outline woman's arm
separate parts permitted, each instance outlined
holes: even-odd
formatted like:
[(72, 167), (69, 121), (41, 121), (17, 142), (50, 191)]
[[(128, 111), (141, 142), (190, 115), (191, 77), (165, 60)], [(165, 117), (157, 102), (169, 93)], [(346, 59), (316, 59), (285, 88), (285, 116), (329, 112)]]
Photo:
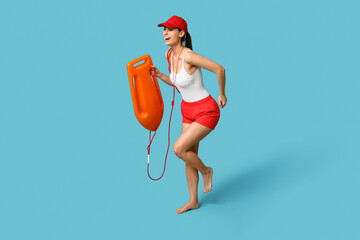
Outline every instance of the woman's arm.
[(192, 50), (190, 53), (185, 55), (184, 61), (185, 61), (189, 64), (202, 68), (203, 68), (215, 73), (218, 79), (219, 83), (220, 94), (218, 99), (220, 107), (222, 108), (226, 105), (227, 101), (227, 99), (225, 93), (225, 81), (226, 83), (225, 76), (225, 69), (219, 64), (194, 52)]
[[(171, 86), (173, 86), (172, 81), (171, 83), (170, 77), (162, 73), (154, 66), (152, 66), (155, 70), (156, 76), (166, 83), (167, 84)], [(166, 57), (169, 50), (168, 49), (165, 53), (165, 57)]]
[(151, 66), (154, 67), (155, 71), (157, 77), (161, 79), (162, 81), (171, 86), (173, 86), (172, 82), (170, 81), (170, 77), (165, 75), (166, 74), (161, 73), (155, 66)]

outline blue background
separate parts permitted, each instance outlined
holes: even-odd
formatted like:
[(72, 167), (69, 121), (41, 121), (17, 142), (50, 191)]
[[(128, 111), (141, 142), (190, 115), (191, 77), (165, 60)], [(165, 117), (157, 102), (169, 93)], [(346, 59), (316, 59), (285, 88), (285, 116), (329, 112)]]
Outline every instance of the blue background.
[[(159, 239), (233, 239), (359, 239), (360, 207), (359, 178), (360, 138), (359, 1), (287, 1), (283, 0), (223, 1), (100, 1), (1, 1), (0, 7), (0, 239)], [(199, 191), (200, 209), (179, 215), (174, 211), (189, 200), (183, 162), (170, 151), (165, 176), (158, 183), (148, 179), (146, 172), (148, 133), (136, 120), (132, 104), (125, 63), (145, 54), (150, 54), (155, 65), (164, 73), (168, 73), (162, 29), (156, 26), (173, 15), (181, 16), (188, 21), (194, 51), (221, 64), (226, 70), (228, 104), (221, 112), (220, 124), (200, 145), (200, 156), (206, 164), (214, 168), (213, 192), (202, 194), (203, 183), (200, 177)], [(152, 146), (150, 174), (154, 177), (161, 176), (167, 141), (167, 131), (172, 89), (160, 82), (165, 106), (163, 121)], [(181, 131), (180, 95), (177, 94), (170, 141), (175, 142)], [(217, 78), (214, 73), (203, 70), (205, 86), (216, 99), (219, 93)]]

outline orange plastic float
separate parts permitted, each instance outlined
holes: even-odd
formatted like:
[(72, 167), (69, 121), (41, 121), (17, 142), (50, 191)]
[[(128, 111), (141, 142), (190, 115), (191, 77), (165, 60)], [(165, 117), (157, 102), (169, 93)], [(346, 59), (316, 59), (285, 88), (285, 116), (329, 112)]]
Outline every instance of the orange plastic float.
[[(163, 116), (164, 109), (164, 105), (162, 97), (158, 83), (157, 78), (154, 72), (152, 73), (150, 72), (154, 71), (151, 66), (153, 65), (150, 55), (145, 55), (131, 61), (127, 64), (127, 68), (131, 92), (135, 114), (137, 119), (143, 127), (151, 131), (156, 131), (160, 124)], [(138, 65), (134, 67), (134, 65), (144, 60), (144, 63)]]

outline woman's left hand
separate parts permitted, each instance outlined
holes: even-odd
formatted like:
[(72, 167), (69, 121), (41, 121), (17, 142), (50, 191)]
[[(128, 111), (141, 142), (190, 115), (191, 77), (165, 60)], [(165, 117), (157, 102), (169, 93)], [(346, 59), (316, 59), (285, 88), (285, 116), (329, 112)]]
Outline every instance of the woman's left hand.
[(221, 95), (223, 94), (219, 95), (218, 99), (219, 103), (219, 105), (221, 108), (225, 107), (226, 103), (227, 103), (227, 99), (225, 94)]

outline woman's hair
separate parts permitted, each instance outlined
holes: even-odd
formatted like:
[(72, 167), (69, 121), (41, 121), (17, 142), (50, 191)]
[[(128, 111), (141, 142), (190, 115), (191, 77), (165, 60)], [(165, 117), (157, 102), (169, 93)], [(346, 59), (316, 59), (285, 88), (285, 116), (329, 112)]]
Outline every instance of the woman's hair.
[[(184, 42), (185, 40), (185, 47), (190, 48), (192, 50), (193, 50), (192, 47), (191, 37), (189, 33), (187, 31), (186, 34), (182, 37), (181, 42)], [(178, 28), (180, 32), (182, 30)]]

